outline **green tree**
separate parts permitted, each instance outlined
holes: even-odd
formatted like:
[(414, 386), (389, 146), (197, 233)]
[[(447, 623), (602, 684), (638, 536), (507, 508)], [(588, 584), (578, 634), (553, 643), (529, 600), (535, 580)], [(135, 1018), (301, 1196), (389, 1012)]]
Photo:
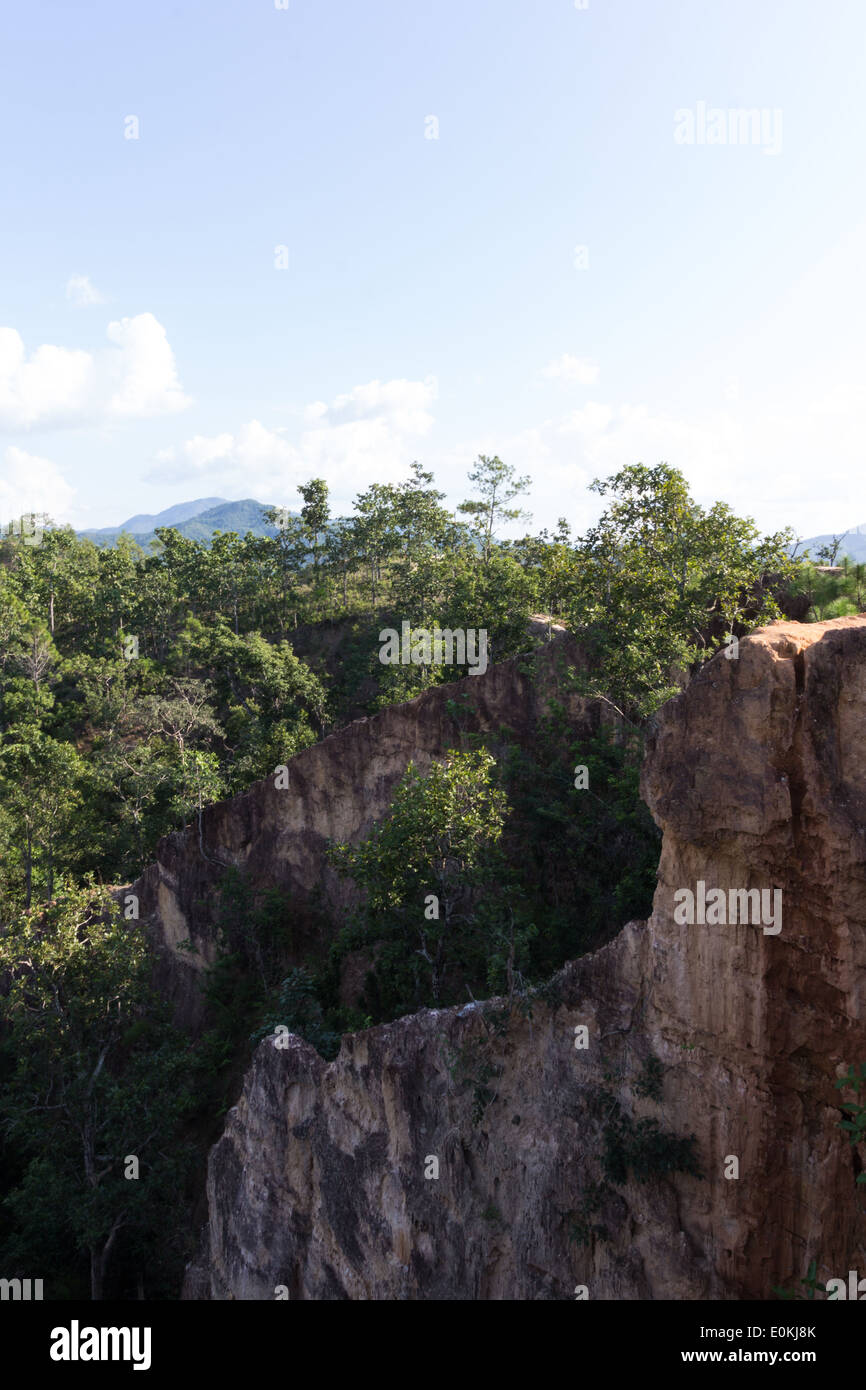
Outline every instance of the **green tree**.
[(372, 607), (376, 606), (380, 591), (379, 586), (383, 576), (383, 566), (387, 560), (400, 546), (397, 490), (393, 485), (375, 483), (355, 499), (356, 518), (355, 527), (358, 553), (367, 566), (369, 571)]
[(58, 868), (67, 868), (76, 837), (76, 823), (82, 800), (81, 786), (85, 776), (85, 764), (72, 746), (54, 739), (33, 724), (16, 724), (7, 730), (0, 745), (0, 790), (4, 807), (13, 818), (20, 837), (18, 850), (23, 866), (24, 906), (29, 909), (35, 895), (48, 899), (52, 897)]
[(277, 542), (279, 560), (280, 608), (281, 617), (280, 630), (282, 634), (288, 630), (290, 616), (292, 627), (297, 627), (301, 602), (301, 578), (309, 552), (309, 535), (306, 524), (301, 517), (292, 515), (282, 508), (268, 508), (265, 513), (266, 519), (278, 529)]
[(503, 521), (511, 521), (528, 518), (528, 514), (518, 508), (511, 508), (508, 504), (527, 490), (531, 483), (529, 476), (517, 477), (513, 467), (504, 463), (496, 456), (479, 455), (475, 466), (469, 473), (469, 480), (475, 484), (478, 498), (462, 502), (458, 507), (459, 511), (473, 518), (473, 528), (480, 540), (485, 563), (489, 562), (496, 526)]
[(823, 565), (836, 566), (838, 552), (848, 532), (841, 535), (833, 535), (830, 542), (819, 547), (816, 553), (818, 559)]
[(497, 851), (508, 809), (506, 796), (493, 782), (494, 758), (486, 751), (450, 751), (442, 762), (434, 762), (427, 774), (421, 774), (411, 762), (397, 787), (388, 815), (359, 846), (336, 845), (330, 853), (339, 873), (352, 878), (365, 895), (363, 935), (368, 943), (381, 943), (387, 948), (378, 971), (394, 1002), (411, 1004), (428, 993), (435, 1005), (442, 997), (449, 969), (474, 949), (481, 920), (477, 898), (482, 889), (494, 889), (502, 877), (502, 860)]
[(354, 521), (347, 518), (339, 518), (332, 523), (327, 532), (324, 546), (325, 562), (332, 576), (338, 578), (342, 592), (342, 603), (344, 612), (349, 612), (349, 578), (358, 562), (358, 538)]
[(236, 636), (223, 620), (208, 626), (191, 619), (183, 630), (173, 654), (175, 661), (209, 673), (208, 691), (214, 707), (213, 731), (219, 728), (226, 745), (226, 768), (232, 787), (241, 790), (251, 781), (268, 774), (276, 763), (281, 763), (315, 740), (315, 730), (323, 731), (327, 697), (324, 685), (286, 641), (271, 644), (258, 631)]
[(592, 490), (612, 499), (599, 521), (576, 546), (575, 584), (570, 611), (571, 626), (595, 656), (599, 672), (591, 692), (609, 698), (626, 715), (643, 718), (677, 690), (689, 668), (713, 653), (729, 633), (772, 620), (780, 611), (765, 580), (772, 573), (781, 584), (796, 568), (787, 551), (794, 538), (789, 530), (762, 537), (751, 520), (738, 517), (722, 502), (705, 511), (690, 498), (683, 474), (663, 463), (653, 468), (630, 465), (609, 479), (592, 483)]
[(309, 536), (309, 542), (313, 560), (314, 576), (314, 586), (318, 588), (320, 556), (322, 545), (322, 534), (326, 529), (330, 516), (330, 509), (328, 501), (328, 485), (322, 478), (315, 478), (304, 484), (299, 485), (298, 489), (304, 500), (304, 505), (301, 510), (301, 516)]
[[(88, 1253), (92, 1299), (104, 1297), (110, 1261), (122, 1231), (139, 1240), (149, 1235), (152, 1250), (157, 1231), (165, 1240), (184, 1170), (178, 1129), (192, 1105), (185, 1043), (168, 1024), (148, 985), (150, 966), (144, 935), (137, 924), (122, 922), (107, 890), (69, 890), (40, 912), (24, 912), (0, 935), (0, 969), (9, 986), (0, 997), (4, 1058), (13, 1058), (0, 1099), (0, 1127), (26, 1165), (20, 1182), (4, 1203), (13, 1227), (12, 1249), (21, 1260), (30, 1247), (52, 1241), (44, 1225), (59, 1222), (76, 1248)], [(131, 1156), (138, 1160), (138, 1177), (129, 1178)]]

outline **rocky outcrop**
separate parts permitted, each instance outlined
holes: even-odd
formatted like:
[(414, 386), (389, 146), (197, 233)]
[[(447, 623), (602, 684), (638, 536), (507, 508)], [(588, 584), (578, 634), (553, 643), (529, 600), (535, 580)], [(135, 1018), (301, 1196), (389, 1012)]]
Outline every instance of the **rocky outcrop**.
[[(650, 736), (642, 789), (664, 837), (652, 918), (629, 925), (606, 947), (566, 967), (529, 1018), (513, 1017), (506, 1031), (479, 1006), (423, 1013), (346, 1038), (338, 1058), (328, 1066), (301, 1039), (262, 1043), (208, 1166), (208, 1230), (202, 1255), (187, 1277), (186, 1297), (332, 1299), (571, 1299), (577, 1289), (599, 1299), (769, 1299), (774, 1284), (792, 1285), (815, 1259), (821, 1280), (866, 1270), (862, 1217), (856, 1201), (859, 1159), (838, 1129), (840, 1096), (833, 1083), (847, 1064), (866, 1060), (866, 618), (815, 625), (775, 624), (741, 642), (738, 660), (715, 657), (661, 713)], [(718, 922), (719, 908), (680, 922), (699, 883), (725, 892), (726, 911), (744, 909), (747, 889), (781, 893), (781, 920)], [(673, 1137), (655, 1144), (641, 1121), (654, 1118), (669, 1137), (693, 1136), (702, 1174), (659, 1171), (677, 1150)], [(355, 776), (394, 754), (380, 743), (390, 722), (367, 729)], [(253, 853), (249, 826), (226, 810), (220, 844)], [(624, 1174), (611, 1159), (624, 1134), (632, 1136)], [(650, 1055), (662, 1063), (661, 1095), (647, 1081)], [(297, 781), (315, 809), (327, 784)]]
[[(740, 1296), (767, 1297), (772, 1284), (800, 1278), (815, 1257), (822, 1280), (865, 1265), (864, 1229), (855, 1196), (859, 1161), (838, 1130), (840, 1096), (833, 1084), (846, 1065), (866, 1059), (866, 621), (859, 616), (816, 625), (775, 624), (741, 643), (737, 662), (718, 657), (696, 676), (685, 695), (664, 710), (651, 743), (642, 790), (664, 834), (647, 964), (652, 986), (651, 1026), (667, 1060), (684, 1041), (694, 1049), (678, 1072), (676, 1116), (693, 1115), (710, 1172), (702, 1211), (697, 1207), (688, 1224), (726, 1287)], [(749, 925), (677, 925), (672, 908), (673, 894), (699, 880), (722, 889), (772, 889), (781, 891), (781, 930)], [(739, 1179), (723, 1178), (725, 1154), (739, 1156)]]

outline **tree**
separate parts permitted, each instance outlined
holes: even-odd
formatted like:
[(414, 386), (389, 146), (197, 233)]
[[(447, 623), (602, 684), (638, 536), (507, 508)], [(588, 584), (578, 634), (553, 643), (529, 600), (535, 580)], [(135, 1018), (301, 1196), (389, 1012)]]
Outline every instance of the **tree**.
[[(71, 745), (54, 739), (33, 724), (16, 724), (6, 731), (0, 749), (0, 789), (4, 805), (20, 829), (21, 842), (19, 849), (24, 871), (24, 907), (29, 908), (37, 888), (46, 900), (52, 897), (59, 860), (62, 867), (69, 867), (69, 856), (75, 845), (77, 822), (82, 800), (81, 786), (86, 774), (85, 763)], [(35, 880), (41, 874), (41, 885)]]
[(376, 483), (355, 498), (355, 507), (358, 514), (355, 524), (358, 551), (369, 567), (372, 607), (376, 606), (383, 562), (395, 552), (399, 545), (399, 521), (397, 513), (397, 491), (393, 485)]
[(478, 499), (460, 503), (457, 510), (474, 518), (474, 529), (481, 541), (485, 564), (489, 562), (495, 529), (499, 522), (528, 519), (528, 514), (520, 509), (509, 508), (508, 503), (527, 490), (531, 483), (529, 476), (517, 477), (512, 466), (504, 464), (497, 456), (492, 457), (479, 455), (474, 468), (468, 475), (480, 495)]
[(504, 792), (493, 784), (494, 759), (488, 752), (451, 750), (442, 762), (434, 762), (427, 774), (421, 774), (411, 762), (397, 788), (387, 817), (358, 846), (338, 845), (331, 852), (336, 868), (365, 892), (362, 935), (369, 944), (384, 944), (378, 967), (381, 986), (396, 1003), (410, 1006), (428, 993), (435, 1005), (441, 1000), (450, 967), (473, 953), (482, 917), (475, 897), (482, 887), (494, 889), (503, 865), (497, 851), (509, 807)]
[(570, 528), (565, 518), (559, 517), (555, 534), (550, 535), (545, 527), (536, 537), (527, 536), (518, 540), (504, 543), (502, 549), (519, 563), (525, 574), (533, 583), (534, 601), (539, 612), (553, 618), (564, 614), (574, 589), (575, 554)]
[[(116, 650), (120, 632), (125, 629), (136, 634), (136, 626), (127, 621), (139, 610), (144, 551), (132, 538), (122, 534), (115, 547), (98, 549), (98, 573), (90, 610), (91, 630), (103, 641), (105, 654)], [(152, 635), (154, 654), (159, 656), (164, 635), (169, 629), (168, 614), (157, 609), (150, 626)], [(151, 600), (151, 612), (156, 607)]]
[(26, 640), (26, 634), (31, 622), (27, 607), (20, 597), (18, 586), (4, 569), (0, 568), (0, 681), (9, 664), (14, 665), (17, 656), (23, 653)]
[(422, 549), (433, 545), (440, 546), (444, 543), (453, 523), (450, 513), (440, 505), (446, 495), (432, 486), (434, 479), (434, 473), (424, 470), (416, 460), (411, 466), (411, 478), (400, 484), (396, 491), (394, 502), (396, 526), (403, 552), (409, 559), (416, 558)]
[(306, 563), (309, 552), (309, 535), (306, 524), (302, 518), (292, 515), (281, 508), (268, 508), (264, 514), (268, 522), (278, 528), (277, 542), (279, 559), (281, 596), (280, 605), (282, 617), (281, 634), (288, 628), (288, 614), (292, 615), (292, 626), (297, 627), (300, 602), (300, 576)]
[(200, 841), (201, 845), (203, 805), (218, 799), (225, 792), (217, 755), (210, 750), (196, 747), (197, 742), (210, 737), (220, 737), (223, 732), (214, 712), (211, 701), (212, 691), (209, 683), (192, 678), (174, 678), (168, 680), (166, 693), (147, 697), (142, 703), (142, 712), (152, 732), (173, 745), (176, 752), (177, 778), (172, 806), (176, 818), (185, 825), (192, 814), (197, 814)]
[[(176, 1208), (177, 1187), (184, 1168), (178, 1128), (192, 1105), (185, 1040), (172, 1030), (149, 986), (150, 962), (140, 926), (122, 921), (107, 889), (68, 890), (40, 912), (23, 912), (0, 937), (0, 971), (8, 981), (8, 993), (0, 995), (5, 1055), (15, 1059), (0, 1097), (0, 1122), (4, 1137), (27, 1164), (20, 1183), (6, 1200), (20, 1247), (44, 1238), (43, 1223), (61, 1221), (76, 1246), (89, 1254), (91, 1298), (103, 1298), (109, 1265), (121, 1232), (165, 1231), (166, 1215)], [(130, 1157), (137, 1161), (139, 1175), (130, 1179)]]
[(323, 479), (315, 478), (305, 484), (301, 484), (298, 489), (304, 500), (304, 505), (301, 510), (301, 516), (308, 533), (314, 568), (314, 584), (318, 589), (319, 565), (319, 558), (321, 547), (320, 536), (326, 529), (330, 516), (330, 510), (328, 500), (328, 485)]
[(344, 612), (348, 612), (349, 607), (348, 586), (349, 576), (358, 560), (357, 547), (358, 539), (354, 520), (339, 517), (330, 527), (327, 533), (324, 546), (326, 562), (331, 572), (340, 577), (342, 592), (342, 601)]
[(819, 547), (817, 551), (817, 558), (822, 563), (831, 566), (835, 566), (838, 553), (842, 543), (848, 533), (847, 532), (840, 535), (833, 535), (830, 541)]
[(19, 669), (33, 683), (34, 691), (38, 694), (42, 682), (50, 672), (57, 659), (57, 654), (49, 634), (34, 627), (28, 635), (26, 650), (19, 655), (18, 660)]
[(779, 609), (764, 579), (771, 573), (781, 585), (796, 567), (787, 553), (793, 536), (789, 530), (762, 537), (750, 518), (738, 518), (726, 504), (718, 503), (706, 511), (691, 499), (683, 474), (663, 463), (651, 469), (641, 464), (627, 467), (605, 481), (596, 480), (590, 489), (612, 499), (599, 521), (575, 547), (575, 583), (570, 606), (571, 625), (595, 656), (599, 675), (590, 692), (608, 698), (628, 717), (644, 718), (675, 692), (691, 666), (712, 654), (738, 625), (742, 629), (777, 618)]
[(206, 626), (191, 619), (181, 635), (176, 651), (188, 653), (190, 662), (210, 673), (209, 690), (216, 704), (215, 718), (228, 750), (227, 767), (232, 787), (239, 791), (315, 740), (314, 724), (322, 732), (328, 695), (321, 681), (293, 651), (288, 642), (270, 643), (257, 631), (237, 637), (224, 621)]

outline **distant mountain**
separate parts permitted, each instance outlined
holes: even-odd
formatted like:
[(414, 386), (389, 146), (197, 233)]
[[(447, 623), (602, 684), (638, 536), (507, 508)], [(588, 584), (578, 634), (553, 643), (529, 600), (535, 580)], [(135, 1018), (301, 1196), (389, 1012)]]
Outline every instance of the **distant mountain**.
[[(866, 562), (866, 522), (849, 530), (842, 540), (838, 551), (837, 564), (846, 553), (857, 563)], [(812, 560), (816, 558), (818, 549), (822, 546), (832, 544), (834, 537), (832, 533), (828, 533), (812, 537), (802, 542), (798, 549), (798, 555), (802, 554), (804, 550), (809, 549)], [(838, 531), (836, 535), (842, 534)]]
[(233, 531), (242, 536), (250, 532), (257, 536), (277, 536), (278, 529), (265, 521), (264, 514), (268, 504), (262, 504), (250, 498), (235, 502), (228, 502), (205, 511), (175, 528), (187, 538), (209, 543), (215, 531)]
[(227, 499), (217, 497), (200, 499), (190, 502), (176, 504), (155, 515), (139, 514), (122, 523), (121, 529), (134, 534), (152, 532), (159, 526), (173, 526), (178, 525), (215, 507), (226, 503)]
[(78, 533), (79, 536), (92, 539), (95, 543), (112, 545), (121, 533), (125, 532), (138, 538), (143, 535), (152, 536), (158, 526), (175, 526), (197, 516), (203, 512), (225, 503), (226, 499), (216, 497), (176, 504), (157, 514), (138, 514), (130, 518), (118, 526), (86, 530)]
[(243, 536), (249, 531), (258, 536), (275, 536), (277, 529), (268, 525), (264, 518), (266, 506), (251, 498), (233, 502), (218, 498), (207, 498), (178, 504), (154, 515), (140, 514), (131, 518), (120, 526), (78, 532), (79, 537), (92, 539), (99, 546), (114, 546), (122, 532), (130, 535), (146, 550), (154, 538), (157, 527), (170, 526), (187, 538), (201, 541), (209, 545), (215, 531), (233, 531)]

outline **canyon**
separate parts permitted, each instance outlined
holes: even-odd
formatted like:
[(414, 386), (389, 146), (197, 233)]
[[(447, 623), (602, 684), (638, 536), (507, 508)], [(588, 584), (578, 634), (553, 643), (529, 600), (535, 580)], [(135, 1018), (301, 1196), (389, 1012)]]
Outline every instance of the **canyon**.
[[(328, 1064), (300, 1037), (261, 1042), (208, 1164), (206, 1229), (182, 1290), (184, 1299), (765, 1299), (800, 1280), (814, 1260), (819, 1280), (866, 1263), (857, 1185), (863, 1157), (841, 1131), (839, 1076), (866, 1060), (866, 617), (816, 624), (774, 623), (741, 640), (736, 661), (717, 654), (650, 722), (641, 791), (664, 836), (650, 920), (628, 922), (604, 947), (568, 964), (523, 1012), (501, 1001), (423, 1012), (345, 1037), (338, 1057)], [(168, 838), (134, 889), (159, 949), (162, 986), (192, 1034), (200, 1024), (197, 975), (213, 953), (211, 907), (222, 864), (242, 865), (254, 878), (339, 907), (347, 891), (323, 861), (327, 839), (356, 840), (381, 816), (407, 763), (426, 767), (467, 729), (529, 737), (551, 699), (564, 699), (577, 733), (612, 717), (604, 703), (562, 693), (562, 663), (580, 668), (583, 658), (569, 638), (558, 636), (527, 659), (518, 658), (350, 725), (291, 759), (287, 792), (267, 780), (203, 813), (200, 824)], [(749, 921), (693, 925), (675, 919), (676, 894), (700, 881), (726, 894), (758, 889), (783, 895), (782, 931), (771, 935)], [(697, 1163), (613, 1173), (605, 1157), (621, 1134), (665, 1135), (668, 1155), (692, 1138)]]

